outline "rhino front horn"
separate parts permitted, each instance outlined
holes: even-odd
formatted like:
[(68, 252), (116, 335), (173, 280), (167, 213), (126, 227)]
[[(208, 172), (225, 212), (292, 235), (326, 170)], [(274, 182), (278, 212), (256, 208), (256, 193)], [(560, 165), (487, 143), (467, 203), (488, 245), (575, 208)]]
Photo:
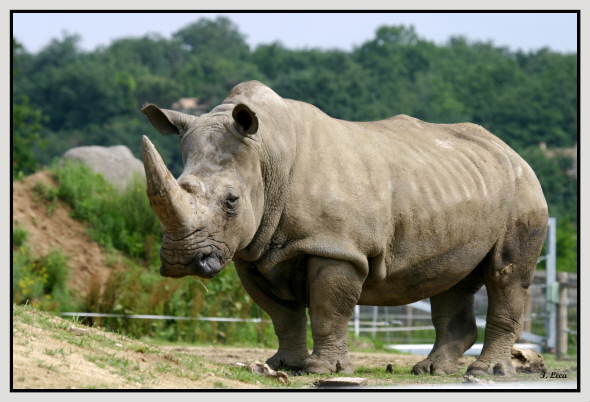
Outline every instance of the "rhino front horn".
[(191, 229), (194, 216), (193, 208), (190, 201), (189, 196), (179, 185), (176, 180), (167, 168), (159, 153), (145, 134), (143, 137), (143, 158), (147, 184), (147, 194), (152, 208), (159, 219), (166, 232), (181, 233)]

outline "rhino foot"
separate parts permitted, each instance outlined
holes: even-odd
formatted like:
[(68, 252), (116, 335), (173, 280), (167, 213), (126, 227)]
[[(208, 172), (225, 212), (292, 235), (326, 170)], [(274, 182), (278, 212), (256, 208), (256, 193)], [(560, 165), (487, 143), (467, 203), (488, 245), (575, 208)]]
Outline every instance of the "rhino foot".
[(479, 360), (474, 361), (468, 368), (465, 375), (480, 376), (487, 375), (506, 376), (510, 376), (515, 375), (515, 371), (510, 360), (506, 359), (507, 360), (502, 360), (487, 362)]
[(417, 375), (422, 375), (426, 374), (435, 375), (445, 375), (454, 373), (458, 370), (458, 366), (457, 362), (452, 359), (435, 359), (427, 358), (415, 364), (412, 370), (412, 374)]
[(327, 374), (336, 373), (351, 374), (354, 372), (354, 368), (347, 355), (342, 356), (341, 358), (333, 359), (329, 359), (312, 354), (305, 361), (304, 366), (304, 370), (306, 373), (317, 374)]
[(276, 370), (284, 369), (291, 370), (299, 370), (304, 368), (304, 364), (305, 360), (308, 355), (307, 353), (303, 354), (292, 354), (281, 351), (277, 352), (265, 362), (273, 369)]

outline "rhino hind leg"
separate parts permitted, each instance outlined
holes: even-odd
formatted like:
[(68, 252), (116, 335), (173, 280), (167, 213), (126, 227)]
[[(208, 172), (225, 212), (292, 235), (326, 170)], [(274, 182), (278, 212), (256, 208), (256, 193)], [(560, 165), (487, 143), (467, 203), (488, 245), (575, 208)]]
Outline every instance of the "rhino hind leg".
[(307, 348), (307, 318), (304, 304), (290, 303), (285, 303), (271, 296), (272, 293), (262, 277), (256, 274), (256, 270), (243, 263), (236, 261), (235, 266), (242, 284), (255, 303), (268, 313), (272, 320), (275, 332), (278, 338), (279, 348), (277, 352), (265, 362), (275, 370), (281, 369), (298, 370), (303, 369), (305, 360), (309, 354)]
[(496, 245), (484, 271), (484, 278), (488, 296), (488, 308), (487, 312), (484, 345), (481, 354), (467, 369), (467, 374), (476, 375), (511, 375), (515, 373), (511, 363), (511, 348), (517, 340), (521, 330), (524, 308), (530, 291), (529, 287), (532, 282), (537, 259), (544, 241), (546, 232), (546, 217), (540, 217), (536, 225), (532, 225), (533, 220), (529, 218), (526, 224), (516, 221), (513, 227), (509, 228), (503, 238)]
[(474, 312), (474, 294), (483, 285), (482, 268), (481, 264), (464, 279), (448, 290), (438, 295), (431, 297), (432, 320), (436, 333), (436, 339), (432, 350), (426, 359), (422, 360), (413, 367), (412, 373), (416, 375), (426, 374), (439, 375), (450, 374), (458, 371), (458, 359), (476, 342), (477, 334)]
[(325, 258), (311, 257), (308, 262), (309, 312), (312, 326), (313, 346), (313, 352), (305, 361), (304, 370), (308, 373), (324, 374), (340, 372), (345, 373), (352, 373), (354, 369), (348, 355), (346, 340), (348, 324), (361, 293), (364, 277), (355, 266), (349, 263)]

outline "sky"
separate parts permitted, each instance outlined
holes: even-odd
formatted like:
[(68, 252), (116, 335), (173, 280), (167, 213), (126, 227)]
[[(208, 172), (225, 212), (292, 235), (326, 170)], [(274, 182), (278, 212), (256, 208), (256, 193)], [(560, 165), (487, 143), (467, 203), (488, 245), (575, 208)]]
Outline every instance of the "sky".
[(349, 50), (373, 38), (376, 28), (382, 25), (413, 25), (420, 37), (442, 44), (452, 35), (462, 35), (471, 40), (485, 41), (490, 40), (497, 46), (504, 46), (514, 50), (530, 51), (545, 47), (562, 52), (575, 52), (577, 48), (577, 17), (575, 13), (392, 13), (162, 13), (45, 13), (13, 13), (13, 35), (31, 52), (37, 52), (53, 38), (61, 38), (64, 32), (81, 34), (80, 46), (85, 50), (92, 50), (99, 46), (107, 46), (113, 39), (155, 33), (168, 37), (182, 27), (203, 17), (214, 18), (220, 15), (226, 15), (236, 24), (250, 46), (279, 41), (288, 48), (333, 48)]

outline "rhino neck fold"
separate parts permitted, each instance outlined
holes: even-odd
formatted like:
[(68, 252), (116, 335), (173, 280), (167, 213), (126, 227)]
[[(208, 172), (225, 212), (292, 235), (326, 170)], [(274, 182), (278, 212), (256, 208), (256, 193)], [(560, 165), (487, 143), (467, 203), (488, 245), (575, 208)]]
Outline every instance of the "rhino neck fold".
[[(264, 191), (264, 199), (263, 214), (257, 230), (251, 242), (243, 249), (236, 253), (236, 257), (244, 261), (253, 262), (260, 260), (268, 253), (271, 242), (280, 226), (281, 219), (283, 215), (290, 185), (294, 162), (297, 152), (297, 143), (299, 132), (293, 123), (290, 135), (267, 126), (265, 131), (261, 133), (262, 138), (261, 157), (261, 163)], [(277, 133), (285, 136), (279, 141), (271, 137)], [(273, 116), (268, 115), (268, 121), (272, 122)], [(264, 135), (271, 132), (270, 138)]]

